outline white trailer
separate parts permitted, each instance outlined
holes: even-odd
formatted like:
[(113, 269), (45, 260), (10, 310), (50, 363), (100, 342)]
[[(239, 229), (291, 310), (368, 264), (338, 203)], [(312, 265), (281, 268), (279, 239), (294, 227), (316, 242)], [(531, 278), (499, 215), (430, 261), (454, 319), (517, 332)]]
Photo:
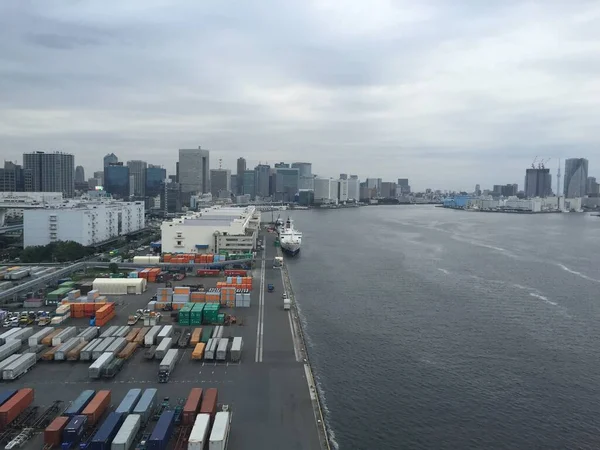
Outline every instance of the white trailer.
[(169, 349), (166, 353), (159, 365), (159, 369), (158, 376), (160, 383), (167, 383), (176, 363), (180, 352), (176, 349)]
[(167, 325), (162, 328), (162, 330), (158, 333), (157, 338), (157, 343), (161, 343), (163, 339), (169, 338), (173, 335), (174, 329), (175, 328), (171, 325)]
[(145, 347), (150, 347), (155, 344), (157, 335), (158, 335), (162, 328), (162, 326), (158, 325), (156, 325), (151, 328), (144, 337), (144, 343)]
[(2, 378), (5, 380), (15, 380), (20, 376), (25, 373), (32, 367), (36, 364), (37, 360), (36, 354), (32, 353), (24, 353), (20, 357), (4, 368), (2, 372)]
[(230, 351), (230, 355), (231, 361), (235, 362), (240, 361), (241, 357), (241, 354), (243, 346), (243, 342), (242, 337), (234, 337), (232, 341), (232, 343)]
[(102, 354), (94, 363), (89, 366), (89, 377), (92, 378), (97, 379), (101, 377), (103, 369), (109, 364), (110, 364), (115, 357), (112, 353), (107, 352)]
[(129, 450), (131, 447), (140, 429), (142, 420), (141, 419), (141, 415), (137, 414), (129, 414), (124, 421), (112, 442), (111, 446), (111, 450)]
[(107, 348), (113, 343), (116, 338), (112, 337), (111, 337), (104, 339), (100, 344), (93, 349), (92, 354), (92, 360), (96, 360), (104, 353), (105, 353)]
[(7, 357), (7, 358), (0, 362), (0, 379), (2, 375), (2, 371), (9, 365), (16, 360), (22, 356), (22, 354), (14, 354)]
[(22, 343), (27, 342), (28, 338), (33, 335), (33, 328), (22, 328), (20, 329), (15, 333), (11, 335), (6, 339), (8, 340), (17, 340), (21, 342)]
[(216, 348), (218, 344), (219, 339), (215, 338), (210, 338), (206, 346), (204, 354), (204, 359), (207, 360), (214, 360), (215, 356)]
[(155, 353), (155, 357), (161, 359), (165, 357), (167, 352), (171, 347), (173, 343), (173, 339), (169, 337), (168, 337), (164, 339), (163, 339), (157, 347)]
[(47, 328), (43, 328), (36, 333), (29, 337), (28, 341), (29, 347), (35, 347), (40, 344), (41, 340), (45, 337), (52, 333), (54, 329), (50, 327), (45, 327)]
[(1, 334), (0, 335), (0, 344), (5, 344), (7, 339), (12, 335), (20, 331), (20, 328), (13, 328)]
[(21, 346), (21, 342), (17, 340), (8, 340), (4, 345), (0, 346), (0, 361), (5, 359), (7, 357), (17, 352)]
[(61, 332), (52, 339), (52, 346), (56, 346), (61, 344), (65, 342), (70, 338), (75, 336), (77, 334), (77, 330), (76, 327), (67, 327)]
[(229, 339), (227, 338), (220, 338), (216, 353), (216, 359), (219, 361), (225, 361), (227, 357), (227, 352), (229, 343)]
[(188, 450), (204, 450), (206, 446), (206, 442), (208, 437), (208, 433), (210, 428), (210, 414), (198, 414), (194, 423), (194, 425), (188, 439)]
[(209, 450), (226, 450), (230, 429), (231, 414), (227, 411), (222, 411), (216, 413), (209, 440)]
[(63, 344), (59, 348), (54, 355), (54, 360), (63, 361), (67, 359), (67, 353), (81, 343), (81, 338), (77, 337), (73, 337), (68, 340)]
[(92, 358), (92, 353), (93, 349), (97, 347), (103, 340), (104, 339), (97, 338), (89, 342), (87, 346), (83, 348), (80, 354), (80, 360), (85, 361), (90, 361)]

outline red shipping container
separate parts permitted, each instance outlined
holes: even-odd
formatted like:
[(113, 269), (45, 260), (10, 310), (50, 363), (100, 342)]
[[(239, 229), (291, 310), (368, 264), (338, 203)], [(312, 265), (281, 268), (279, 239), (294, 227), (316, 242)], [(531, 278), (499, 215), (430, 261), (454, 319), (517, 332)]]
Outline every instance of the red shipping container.
[(4, 429), (24, 411), (33, 401), (34, 397), (34, 389), (26, 388), (20, 390), (0, 407), (0, 429)]
[(106, 410), (110, 404), (111, 398), (111, 390), (101, 390), (97, 392), (97, 393), (83, 411), (81, 414), (87, 416), (87, 425), (92, 426), (96, 424)]
[(202, 397), (203, 388), (193, 388), (190, 393), (187, 399), (183, 409), (182, 417), (182, 421), (184, 425), (193, 425), (195, 421), (198, 411)]
[(65, 416), (59, 416), (52, 421), (50, 425), (45, 429), (44, 434), (44, 444), (51, 447), (60, 447), (62, 440), (62, 432), (70, 420), (70, 418)]
[(214, 420), (216, 413), (217, 408), (218, 392), (217, 388), (208, 388), (204, 393), (200, 409), (201, 414), (211, 414), (211, 420)]

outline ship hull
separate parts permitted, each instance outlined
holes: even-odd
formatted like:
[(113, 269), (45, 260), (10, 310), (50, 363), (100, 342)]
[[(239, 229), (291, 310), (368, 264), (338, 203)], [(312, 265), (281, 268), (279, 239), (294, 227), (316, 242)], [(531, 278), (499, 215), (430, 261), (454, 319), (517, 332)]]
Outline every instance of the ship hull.
[(281, 242), (281, 247), (282, 251), (291, 256), (294, 256), (298, 254), (300, 250), (300, 244), (288, 244)]

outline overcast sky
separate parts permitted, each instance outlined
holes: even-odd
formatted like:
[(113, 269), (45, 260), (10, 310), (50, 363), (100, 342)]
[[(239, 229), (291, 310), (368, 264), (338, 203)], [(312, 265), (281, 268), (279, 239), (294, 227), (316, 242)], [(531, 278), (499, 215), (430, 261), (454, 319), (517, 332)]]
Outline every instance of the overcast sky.
[(38, 150), (72, 152), (88, 177), (102, 166), (102, 156), (112, 151), (122, 160), (143, 159), (174, 171), (178, 148), (209, 148), (212, 167), (217, 167), (219, 158), (235, 172), (235, 158), (245, 156), (249, 163), (303, 160), (313, 162), (313, 172), (331, 177), (343, 172), (391, 180), (407, 176), (414, 188), (473, 189), (475, 184), (523, 183), (525, 169), (536, 156), (547, 158), (554, 174), (560, 157), (588, 157), (591, 176), (600, 174), (600, 1), (448, 0), (391, 1), (377, 0), (260, 0), (243, 2), (130, 0), (123, 1), (65, 0), (17, 0), (0, 2), (0, 150), (4, 159), (22, 161), (22, 152)]

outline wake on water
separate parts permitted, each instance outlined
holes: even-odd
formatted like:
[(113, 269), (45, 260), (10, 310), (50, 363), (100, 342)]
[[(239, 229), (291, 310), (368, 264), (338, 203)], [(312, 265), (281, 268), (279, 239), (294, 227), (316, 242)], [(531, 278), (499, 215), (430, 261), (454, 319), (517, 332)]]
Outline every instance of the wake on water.
[(569, 273), (573, 274), (589, 281), (595, 282), (596, 283), (600, 283), (600, 280), (595, 279), (579, 272), (575, 271), (560, 263), (556, 264)]

